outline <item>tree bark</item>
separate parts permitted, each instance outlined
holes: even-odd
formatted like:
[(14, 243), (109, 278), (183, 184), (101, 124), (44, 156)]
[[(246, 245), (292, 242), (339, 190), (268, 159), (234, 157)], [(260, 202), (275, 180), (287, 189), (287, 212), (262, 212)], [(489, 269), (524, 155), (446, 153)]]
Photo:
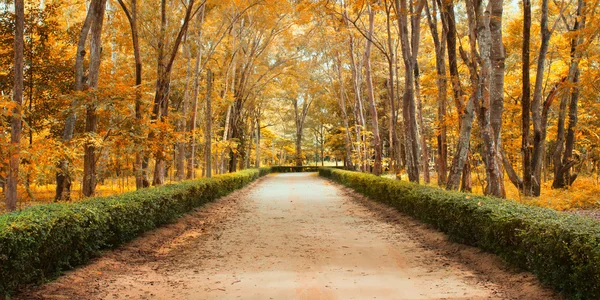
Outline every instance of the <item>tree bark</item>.
[(337, 73), (340, 95), (339, 102), (340, 108), (342, 112), (342, 116), (344, 124), (345, 132), (344, 136), (345, 148), (345, 156), (344, 160), (346, 169), (352, 170), (353, 166), (351, 152), (352, 154), (352, 146), (349, 125), (346, 103), (345, 94), (345, 87), (342, 75), (342, 65), (339, 53), (336, 55), (337, 65)]
[[(405, 76), (403, 102), (403, 115), (405, 135), (406, 155), (406, 164), (408, 176), (411, 182), (419, 182), (419, 144), (417, 118), (417, 114), (415, 100), (415, 67), (418, 53), (420, 34), (420, 23), (423, 4), (422, 0), (417, 3), (417, 7), (413, 12), (412, 3), (410, 9), (406, 0), (396, 0), (396, 7), (398, 22)], [(408, 18), (409, 10), (411, 13), (411, 33), (409, 37)]]
[[(98, 0), (94, 2), (96, 6), (94, 9), (93, 21), (91, 26), (90, 51), (90, 62), (88, 76), (90, 90), (96, 90), (98, 86), (102, 49), (102, 42), (101, 38), (104, 18), (104, 14), (107, 0)], [(94, 195), (96, 186), (96, 145), (92, 140), (85, 144), (82, 192), (85, 197), (89, 197)], [(93, 94), (94, 99), (89, 99), (86, 108), (86, 122), (85, 131), (88, 136), (95, 136), (97, 132), (97, 126), (98, 120), (97, 111), (97, 98)]]
[(14, 211), (16, 207), (18, 195), (17, 191), (20, 157), (20, 145), (22, 130), (22, 110), (24, 82), (24, 21), (24, 0), (15, 0), (15, 24), (14, 47), (14, 71), (13, 94), (13, 101), (16, 105), (12, 110), (12, 114), (10, 118), (11, 122), (11, 138), (9, 151), (9, 171), (6, 180), (6, 187), (5, 191), (6, 199), (5, 203), (8, 211)]
[(255, 165), (254, 163), (255, 168), (260, 168), (261, 166), (261, 149), (260, 145), (261, 141), (261, 130), (260, 113), (258, 113), (256, 120), (256, 138), (255, 161)]
[(379, 176), (382, 172), (382, 148), (379, 130), (378, 119), (374, 91), (371, 69), (371, 56), (372, 40), (374, 29), (374, 24), (375, 12), (369, 7), (369, 26), (368, 37), (366, 42), (365, 59), (365, 72), (367, 88), (367, 92), (369, 100), (373, 137), (373, 143), (375, 154), (373, 174)]
[(176, 142), (176, 155), (175, 159), (176, 173), (176, 178), (179, 182), (186, 178), (186, 170), (185, 163), (186, 159), (187, 129), (187, 122), (191, 89), (193, 86), (191, 83), (191, 79), (193, 75), (192, 70), (192, 58), (187, 33), (184, 39), (183, 51), (187, 61), (186, 76), (184, 91), (183, 102), (180, 106), (180, 115), (177, 121), (177, 130), (182, 135), (182, 139)]
[[(126, 16), (130, 25), (135, 65), (135, 110), (136, 128), (135, 128), (137, 139), (136, 143), (142, 144), (141, 137), (143, 134), (142, 126), (143, 119), (142, 104), (142, 92), (141, 90), (143, 66), (140, 52), (138, 26), (137, 23), (138, 16), (137, 9), (137, 0), (131, 0), (131, 12), (127, 7), (123, 0), (118, 0), (118, 1)], [(136, 180), (136, 189), (141, 189), (149, 186), (147, 170), (143, 166), (144, 163), (143, 146), (138, 146), (140, 147), (136, 152), (135, 156), (134, 169)]]
[[(557, 148), (554, 155), (555, 161), (554, 180), (552, 186), (554, 189), (569, 187), (575, 180), (578, 174), (572, 174), (571, 171), (576, 162), (573, 158), (573, 154), (575, 143), (578, 118), (578, 104), (580, 91), (579, 82), (580, 71), (579, 68), (579, 63), (581, 59), (581, 49), (577, 49), (583, 42), (581, 30), (585, 28), (586, 16), (584, 15), (585, 5), (585, 0), (578, 0), (577, 13), (577, 17), (572, 30), (576, 34), (571, 41), (571, 59), (569, 71), (569, 79), (571, 82), (571, 88), (570, 99), (568, 107), (568, 122), (566, 138), (564, 136), (564, 120), (565, 114), (563, 104), (561, 102), (561, 113), (559, 119), (558, 129)], [(563, 148), (564, 152), (560, 155)]]
[[(152, 123), (163, 122), (167, 122), (171, 77), (171, 73), (174, 61), (178, 53), (179, 47), (187, 31), (191, 19), (194, 13), (195, 0), (190, 0), (186, 7), (185, 14), (182, 24), (175, 38), (170, 52), (167, 55), (166, 42), (167, 10), (166, 5), (166, 0), (161, 0), (161, 11), (160, 32), (157, 55), (157, 74), (156, 89), (151, 120)], [(154, 187), (164, 184), (166, 175), (166, 149), (161, 149), (155, 153), (155, 166), (153, 182)], [(156, 140), (162, 133), (157, 134), (152, 131), (149, 135), (149, 140)]]
[(437, 10), (437, 5), (436, 1), (432, 1), (432, 12), (430, 12), (427, 2), (425, 7), (427, 18), (434, 44), (436, 64), (438, 95), (438, 121), (437, 150), (438, 157), (437, 162), (438, 185), (443, 186), (447, 180), (447, 153), (448, 149), (447, 140), (447, 127), (446, 123), (447, 103), (447, 90), (446, 67), (445, 53), (446, 51), (446, 35), (442, 34), (441, 41), (438, 33)]
[(489, 17), (490, 45), (490, 54), (489, 58), (491, 66), (489, 82), (489, 87), (490, 107), (489, 111), (490, 119), (490, 124), (493, 142), (493, 147), (489, 153), (490, 161), (493, 165), (495, 169), (490, 178), (488, 184), (490, 187), (490, 195), (498, 197), (505, 198), (506, 196), (500, 150), (502, 121), (504, 106), (504, 83), (505, 61), (505, 53), (502, 34), (503, 0), (490, 0), (486, 13)]
[(206, 120), (205, 145), (205, 175), (208, 179), (212, 177), (212, 94), (213, 76), (212, 72), (209, 68), (207, 71), (207, 77), (206, 100), (206, 109), (205, 116)]
[(528, 179), (524, 179), (524, 195), (539, 196), (541, 191), (543, 156), (545, 151), (546, 127), (543, 121), (542, 110), (543, 110), (542, 103), (543, 85), (546, 57), (548, 50), (551, 33), (548, 28), (548, 0), (542, 0), (540, 29), (541, 33), (541, 43), (538, 55), (536, 74), (536, 79), (531, 107), (532, 116), (532, 120), (534, 131), (533, 152), (531, 158), (531, 169), (532, 173), (531, 180), (531, 186), (528, 186)]
[[(522, 175), (522, 187), (520, 187), (526, 196), (530, 196), (532, 193), (532, 171), (530, 141), (531, 107), (530, 58), (531, 22), (531, 4), (530, 0), (523, 0), (523, 32), (522, 57), (522, 136), (521, 146), (523, 174)], [(512, 169), (512, 165), (508, 168), (504, 168), (508, 170)], [(515, 180), (511, 180), (514, 184)]]
[[(84, 90), (86, 81), (85, 74), (84, 60), (87, 53), (86, 50), (86, 42), (93, 20), (95, 6), (93, 1), (88, 7), (88, 11), (79, 36), (77, 48), (75, 67), (75, 80), (74, 89), (76, 92), (80, 92)], [(71, 175), (69, 158), (63, 156), (58, 163), (58, 170), (56, 174), (56, 186), (55, 201), (63, 200), (66, 201), (70, 200), (72, 180)], [(77, 104), (77, 100), (73, 100), (71, 104), (71, 110), (68, 112), (62, 137), (63, 144), (67, 145), (73, 138), (76, 120), (75, 107)]]

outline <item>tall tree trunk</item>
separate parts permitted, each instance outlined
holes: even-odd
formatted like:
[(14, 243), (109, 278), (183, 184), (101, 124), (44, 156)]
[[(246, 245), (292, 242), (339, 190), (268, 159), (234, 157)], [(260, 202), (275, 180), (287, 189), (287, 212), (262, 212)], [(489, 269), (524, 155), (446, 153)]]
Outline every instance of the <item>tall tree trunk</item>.
[[(458, 134), (459, 138), (449, 173), (453, 174), (453, 176), (448, 175), (446, 187), (450, 189), (460, 189), (464, 191), (471, 191), (471, 178), (470, 165), (468, 161), (468, 156), (470, 145), (470, 134), (472, 129), (473, 111), (473, 104), (468, 102), (474, 100), (469, 97), (464, 101), (464, 92), (461, 83), (458, 68), (457, 41), (457, 36), (454, 6), (453, 1), (445, 0), (436, 0), (440, 8), (441, 14), (441, 19), (446, 39), (448, 58), (448, 63), (453, 97), (458, 112), (459, 122)], [(466, 128), (461, 125), (468, 124)]]
[(438, 123), (439, 123), (437, 139), (437, 163), (438, 185), (441, 186), (445, 185), (447, 178), (447, 167), (448, 163), (447, 158), (448, 147), (447, 142), (447, 127), (446, 123), (447, 105), (447, 90), (446, 67), (445, 53), (446, 51), (446, 36), (443, 32), (441, 39), (438, 33), (437, 10), (437, 2), (432, 0), (432, 12), (430, 12), (428, 3), (426, 2), (425, 9), (432, 37), (433, 37), (436, 60), (436, 64), (438, 95)]
[[(407, 172), (410, 182), (419, 182), (419, 142), (418, 135), (417, 114), (415, 100), (415, 80), (414, 73), (418, 51), (420, 35), (420, 22), (423, 5), (423, 1), (419, 1), (415, 10), (411, 7), (409, 8), (406, 0), (396, 0), (396, 10), (398, 12), (398, 22), (405, 76), (403, 102), (403, 115), (405, 136)], [(411, 13), (411, 34), (409, 37), (408, 20), (409, 10)]]
[[(568, 122), (566, 138), (564, 136), (564, 120), (565, 114), (563, 104), (561, 102), (561, 114), (558, 126), (559, 134), (557, 141), (557, 148), (555, 152), (555, 171), (552, 188), (564, 188), (571, 185), (577, 177), (577, 174), (571, 174), (571, 170), (576, 162), (573, 158), (578, 118), (578, 103), (580, 91), (579, 82), (580, 71), (579, 68), (579, 63), (581, 59), (581, 49), (578, 49), (583, 42), (581, 30), (585, 28), (586, 16), (584, 15), (585, 7), (585, 0), (578, 0), (577, 15), (572, 31), (576, 33), (571, 42), (571, 59), (569, 71), (569, 79), (572, 84), (568, 109)], [(560, 154), (562, 149), (564, 149), (564, 153)]]
[[(531, 31), (531, 0), (523, 0), (523, 32), (522, 55), (522, 131), (521, 151), (522, 153), (522, 164), (523, 170), (522, 187), (520, 187), (526, 196), (532, 196), (532, 171), (530, 141), (531, 109), (531, 99), (530, 66), (530, 53)], [(505, 169), (509, 170), (512, 166)]]
[(415, 94), (417, 101), (417, 111), (418, 117), (419, 127), (421, 131), (420, 135), (421, 155), (421, 161), (423, 172), (424, 183), (428, 184), (430, 183), (429, 160), (429, 154), (425, 129), (423, 118), (423, 106), (421, 94), (420, 81), (420, 72), (418, 64), (416, 62), (414, 72), (415, 70)]
[(336, 55), (337, 63), (337, 74), (340, 94), (339, 103), (342, 112), (342, 116), (344, 124), (345, 132), (344, 136), (345, 150), (345, 156), (344, 160), (346, 169), (352, 170), (353, 168), (351, 152), (352, 154), (352, 146), (349, 125), (348, 118), (345, 95), (345, 87), (342, 75), (342, 65), (339, 53)]
[[(161, 11), (160, 32), (157, 53), (157, 74), (156, 89), (151, 118), (151, 122), (155, 123), (160, 122), (167, 122), (172, 67), (182, 41), (187, 32), (191, 18), (195, 12), (194, 0), (190, 0), (186, 7), (184, 19), (174, 40), (172, 47), (168, 53), (166, 47), (166, 38), (167, 16), (166, 0), (161, 0)], [(161, 149), (155, 153), (155, 166), (153, 182), (154, 187), (164, 184), (166, 175), (166, 149)], [(164, 132), (151, 132), (148, 139), (156, 142)]]
[[(477, 52), (477, 19), (473, 5), (473, 1), (466, 1), (466, 9), (468, 18), (469, 38), (470, 49), (471, 55), (469, 56), (460, 48), (462, 57), (469, 69), (470, 80), (472, 88), (467, 102), (463, 104), (461, 99), (462, 95), (462, 89), (458, 80), (458, 73), (456, 57), (456, 36), (453, 7), (451, 4), (444, 3), (446, 9), (444, 18), (448, 31), (448, 42), (449, 62), (455, 100), (459, 111), (460, 124), (459, 125), (460, 131), (455, 153), (450, 171), (446, 188), (450, 190), (458, 190), (460, 186), (462, 190), (468, 191), (471, 185), (469, 157), (470, 140), (474, 115), (475, 101), (479, 101), (481, 89), (479, 87), (479, 76), (477, 66), (477, 60), (475, 56)], [(449, 29), (454, 27), (454, 31)], [(462, 178), (462, 187), (460, 183)]]
[(260, 115), (260, 111), (257, 115), (256, 122), (256, 137), (255, 164), (254, 163), (255, 168), (260, 168), (261, 166), (261, 146), (260, 148), (261, 140), (261, 128)]
[(355, 119), (357, 124), (356, 129), (356, 137), (358, 146), (357, 153), (360, 163), (359, 162), (361, 171), (366, 171), (364, 158), (367, 149), (363, 149), (365, 132), (367, 130), (365, 120), (362, 101), (361, 76), (360, 67), (357, 63), (355, 57), (355, 53), (354, 40), (352, 36), (349, 37), (350, 53), (353, 89), (355, 97), (355, 107), (354, 111), (355, 115)]
[[(137, 0), (131, 0), (131, 12), (127, 7), (123, 0), (117, 0), (125, 13), (130, 25), (135, 65), (135, 85), (136, 89), (135, 94), (135, 112), (136, 126), (135, 130), (138, 137), (136, 143), (143, 144), (139, 137), (141, 137), (143, 133), (142, 125), (143, 119), (142, 104), (142, 93), (141, 89), (142, 79), (142, 74), (143, 66), (140, 52), (139, 39), (137, 20), (138, 13), (137, 6)], [(143, 167), (144, 163), (143, 146), (140, 145), (138, 150), (135, 155), (134, 170), (136, 178), (136, 188), (139, 189), (145, 188), (149, 186), (147, 170), (148, 169)]]
[[(546, 128), (542, 113), (543, 107), (542, 108), (543, 86), (546, 57), (548, 50), (551, 33), (548, 28), (548, 0), (542, 0), (540, 29), (541, 33), (541, 43), (538, 57), (536, 73), (536, 79), (531, 107), (532, 116), (532, 120), (534, 131), (533, 152), (531, 158), (531, 169), (532, 173), (531, 180), (531, 187), (526, 185), (524, 188), (525, 195), (539, 196), (541, 191), (543, 158), (545, 150)], [(529, 177), (523, 182), (528, 184)]]
[(367, 87), (367, 92), (369, 100), (372, 123), (373, 140), (375, 155), (373, 173), (375, 175), (381, 175), (382, 171), (382, 147), (380, 137), (378, 121), (378, 117), (375, 100), (373, 81), (371, 71), (371, 56), (372, 40), (374, 29), (374, 21), (375, 13), (369, 6), (369, 26), (368, 37), (366, 42), (365, 59), (365, 71)]
[(192, 57), (188, 40), (189, 37), (186, 35), (183, 47), (183, 51), (187, 61), (186, 76), (184, 91), (183, 102), (180, 106), (181, 110), (180, 111), (181, 115), (177, 121), (177, 130), (183, 136), (182, 140), (176, 142), (176, 156), (175, 160), (176, 172), (176, 178), (179, 182), (186, 178), (185, 172), (186, 170), (185, 164), (186, 158), (187, 122), (191, 90), (193, 87), (191, 80), (193, 75), (192, 70)]
[[(194, 79), (192, 101), (191, 115), (188, 129), (190, 137), (188, 146), (189, 150), (187, 165), (187, 179), (194, 179), (195, 177), (196, 142), (197, 114), (198, 108), (198, 97), (200, 85), (199, 81), (200, 79), (200, 66), (202, 58), (203, 48), (198, 46), (194, 70)], [(202, 26), (204, 19), (205, 5), (204, 3), (198, 16), (198, 27)], [(198, 39), (202, 38), (202, 31), (200, 30), (198, 34)], [(207, 117), (212, 115), (207, 112), (206, 115)]]
[[(86, 50), (86, 42), (93, 20), (95, 7), (94, 3), (96, 0), (89, 5), (86, 17), (79, 35), (77, 49), (75, 67), (75, 80), (74, 89), (76, 92), (85, 90), (86, 82), (84, 60), (87, 53)], [(58, 170), (56, 174), (56, 186), (55, 201), (63, 200), (67, 201), (70, 200), (72, 181), (69, 158), (63, 156), (58, 163)], [(62, 142), (67, 146), (73, 137), (76, 120), (75, 107), (76, 103), (74, 100), (71, 104), (71, 109), (66, 118), (64, 130), (63, 129)]]
[(8, 211), (14, 211), (16, 208), (18, 194), (17, 193), (17, 187), (19, 170), (20, 154), (20, 145), (22, 129), (22, 110), (24, 82), (24, 17), (24, 0), (15, 0), (15, 18), (14, 55), (14, 72), (13, 101), (16, 106), (12, 109), (11, 122), (11, 139), (9, 151), (9, 170), (6, 182), (6, 207)]
[(300, 167), (303, 166), (302, 147), (303, 129), (301, 128), (297, 128), (296, 134), (295, 149), (296, 153), (295, 154), (295, 165)]
[(212, 72), (209, 68), (207, 71), (207, 78), (206, 101), (206, 106), (205, 117), (206, 121), (205, 144), (205, 175), (208, 179), (212, 177), (212, 93), (213, 77)]
[(391, 18), (391, 14), (393, 3), (391, 0), (389, 6), (387, 1), (388, 0), (384, 1), (386, 16), (386, 26), (387, 48), (388, 53), (387, 57), (388, 67), (388, 98), (390, 107), (389, 130), (389, 139), (390, 143), (389, 147), (390, 151), (390, 164), (394, 166), (389, 171), (393, 170), (394, 174), (399, 174), (401, 161), (402, 161), (399, 141), (397, 129), (398, 121), (397, 111), (395, 78), (396, 76), (396, 50), (393, 44), (391, 27), (392, 29), (393, 23)]
[[(90, 63), (88, 75), (89, 85), (91, 90), (97, 89), (98, 85), (101, 60), (102, 44), (101, 38), (104, 18), (104, 14), (107, 0), (97, 0), (94, 10), (93, 22), (91, 28), (90, 51)], [(84, 161), (84, 170), (83, 177), (82, 192), (85, 197), (89, 197), (94, 195), (96, 186), (96, 165), (97, 161), (96, 154), (96, 146), (92, 141), (85, 144)], [(97, 131), (98, 116), (97, 115), (97, 99), (89, 99), (90, 103), (86, 104), (86, 123), (85, 130), (88, 135), (95, 135)]]
[(491, 67), (490, 74), (489, 83), (490, 110), (489, 108), (490, 124), (494, 145), (489, 154), (492, 159), (495, 168), (493, 176), (488, 183), (490, 187), (490, 194), (494, 196), (503, 198), (507, 196), (505, 190), (500, 148), (501, 144), (501, 137), (502, 119), (504, 107), (504, 83), (505, 61), (505, 53), (502, 34), (503, 0), (491, 0), (488, 5), (488, 9), (485, 14), (489, 15), (490, 47), (490, 54), (489, 58)]

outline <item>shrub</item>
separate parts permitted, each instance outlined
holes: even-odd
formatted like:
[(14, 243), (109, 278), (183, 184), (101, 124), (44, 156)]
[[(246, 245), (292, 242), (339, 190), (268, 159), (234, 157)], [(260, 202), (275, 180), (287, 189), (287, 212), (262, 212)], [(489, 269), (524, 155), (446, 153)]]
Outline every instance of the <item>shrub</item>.
[(600, 224), (594, 220), (548, 209), (525, 205), (513, 201), (448, 191), (406, 182), (383, 178), (368, 174), (332, 169), (319, 169), (320, 175), (352, 188), (374, 200), (384, 203), (435, 227), (449, 235), (456, 241), (475, 246), (496, 254), (510, 264), (533, 272), (542, 281), (571, 298), (580, 299), (600, 299)]
[(261, 176), (267, 175), (271, 169), (261, 168), (217, 176), (213, 178), (189, 181), (150, 189), (146, 189), (103, 198), (94, 198), (77, 203), (41, 205), (0, 216), (0, 295), (7, 295), (23, 284), (39, 283), (57, 276), (62, 271), (84, 263), (104, 249), (110, 248), (131, 240), (144, 232), (173, 221), (185, 213), (203, 204), (214, 200), (244, 186)]
[[(270, 168), (272, 173), (285, 173), (304, 172), (317, 172), (324, 167), (314, 166), (273, 166)], [(327, 168), (341, 169), (344, 167), (329, 167)]]

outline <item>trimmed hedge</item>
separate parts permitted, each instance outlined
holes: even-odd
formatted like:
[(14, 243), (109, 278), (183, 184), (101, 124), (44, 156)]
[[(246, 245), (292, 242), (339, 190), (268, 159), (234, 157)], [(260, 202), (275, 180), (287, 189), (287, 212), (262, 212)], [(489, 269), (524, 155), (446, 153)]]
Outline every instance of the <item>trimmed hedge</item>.
[(247, 170), (218, 176), (213, 178), (188, 181), (176, 184), (131, 192), (109, 197), (95, 198), (72, 204), (55, 204), (35, 206), (21, 211), (0, 215), (0, 295), (7, 295), (21, 285), (42, 282), (55, 277), (63, 271), (84, 263), (104, 249), (111, 248), (133, 239), (142, 233), (173, 221), (185, 213), (208, 202), (212, 201), (246, 185), (270, 172), (269, 168)]
[(330, 167), (310, 166), (273, 166), (270, 168), (272, 173), (288, 173), (309, 172), (319, 172), (320, 169), (324, 168), (343, 169), (343, 167)]
[(320, 175), (352, 188), (374, 200), (384, 203), (435, 227), (451, 236), (456, 241), (478, 247), (498, 255), (507, 262), (517, 267), (531, 271), (543, 282), (553, 287), (558, 291), (573, 299), (600, 299), (600, 223), (587, 218), (543, 208), (530, 206), (513, 201), (449, 191), (406, 182), (383, 178), (368, 174), (332, 169), (319, 169)]

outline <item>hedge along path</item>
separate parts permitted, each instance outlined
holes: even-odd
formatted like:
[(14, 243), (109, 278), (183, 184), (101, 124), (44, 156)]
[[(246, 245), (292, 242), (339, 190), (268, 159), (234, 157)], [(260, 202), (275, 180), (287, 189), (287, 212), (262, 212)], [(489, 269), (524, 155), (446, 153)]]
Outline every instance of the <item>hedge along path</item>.
[(475, 246), (500, 256), (505, 261), (519, 268), (532, 271), (543, 282), (549, 285), (566, 297), (574, 299), (600, 299), (600, 223), (588, 218), (560, 212), (554, 210), (525, 205), (515, 201), (455, 192), (449, 192), (436, 188), (384, 178), (362, 173), (330, 169), (319, 169), (320, 175), (341, 183), (377, 201), (414, 217), (446, 233), (456, 241)]
[(263, 168), (248, 170), (217, 176), (213, 178), (195, 180), (101, 198), (92, 198), (79, 203), (42, 205), (7, 214), (0, 215), (0, 296), (9, 294), (25, 284), (38, 283), (51, 279), (63, 271), (84, 263), (105, 249), (115, 247), (136, 237), (142, 233), (171, 222), (193, 209), (230, 193), (269, 173), (270, 169)]
[(554, 299), (556, 295), (540, 286), (531, 274), (506, 270), (498, 258), (473, 248), (448, 241), (444, 235), (390, 209), (366, 199), (350, 190), (310, 173), (272, 174), (250, 186), (205, 206), (175, 223), (149, 233), (107, 254), (90, 264), (37, 289), (26, 291), (21, 298), (134, 299), (372, 299), (540, 299)]

